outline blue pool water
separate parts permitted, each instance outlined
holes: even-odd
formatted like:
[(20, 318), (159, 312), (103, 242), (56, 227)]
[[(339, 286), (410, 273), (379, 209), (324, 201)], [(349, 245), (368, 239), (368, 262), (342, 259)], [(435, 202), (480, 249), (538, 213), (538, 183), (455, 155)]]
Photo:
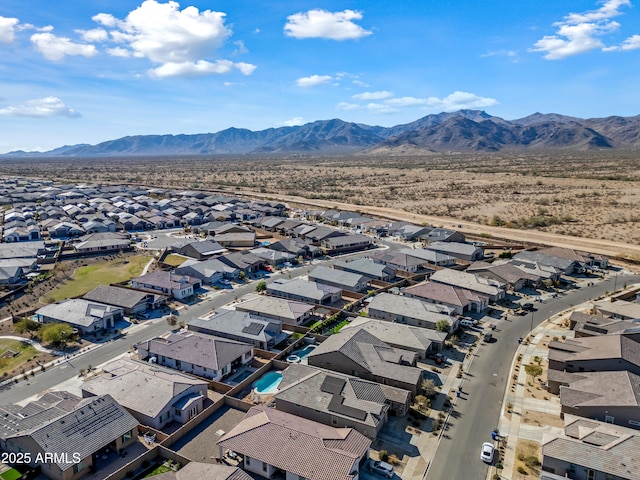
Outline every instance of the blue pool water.
[(316, 347), (317, 349), (317, 345), (308, 345), (303, 348), (299, 350), (297, 350), (293, 352), (292, 353), (296, 355), (301, 359), (299, 360), (304, 360)]
[(268, 372), (258, 380), (254, 384), (255, 392), (259, 394), (270, 394), (278, 392), (278, 386), (282, 380), (283, 376), (281, 373), (273, 371)]

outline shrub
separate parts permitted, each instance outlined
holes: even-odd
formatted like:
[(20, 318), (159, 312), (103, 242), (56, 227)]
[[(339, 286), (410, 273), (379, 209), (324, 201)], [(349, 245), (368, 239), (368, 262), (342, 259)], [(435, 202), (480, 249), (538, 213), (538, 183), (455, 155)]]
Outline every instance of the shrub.
[(389, 456), (387, 451), (385, 450), (380, 450), (378, 455), (380, 460), (385, 462), (389, 460)]
[(528, 475), (528, 471), (521, 465), (517, 467), (518, 474), (519, 473), (523, 475)]

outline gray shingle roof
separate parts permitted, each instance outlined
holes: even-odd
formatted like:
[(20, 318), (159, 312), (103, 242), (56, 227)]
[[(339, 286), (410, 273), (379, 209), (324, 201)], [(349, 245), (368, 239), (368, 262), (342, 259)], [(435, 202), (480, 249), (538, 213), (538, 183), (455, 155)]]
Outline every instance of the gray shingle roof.
[(41, 315), (62, 322), (69, 322), (77, 325), (88, 326), (92, 325), (97, 319), (101, 319), (116, 312), (121, 309), (117, 307), (83, 299), (70, 299), (44, 306), (36, 311), (36, 315)]
[(125, 308), (132, 308), (144, 301), (150, 294), (126, 288), (106, 285), (100, 285), (83, 296), (84, 299)]

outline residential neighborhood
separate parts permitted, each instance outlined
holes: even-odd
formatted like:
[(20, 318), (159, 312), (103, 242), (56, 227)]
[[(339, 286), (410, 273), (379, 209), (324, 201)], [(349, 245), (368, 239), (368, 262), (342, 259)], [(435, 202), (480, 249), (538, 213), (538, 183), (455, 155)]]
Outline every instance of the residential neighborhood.
[[(68, 184), (22, 178), (3, 178), (0, 187), (4, 205), (0, 251), (0, 355), (0, 449), (3, 471), (15, 471), (26, 478), (101, 479), (147, 478), (311, 479), (440, 478), (440, 461), (454, 445), (474, 451), (466, 466), (485, 478), (550, 478), (640, 478), (631, 463), (620, 465), (636, 446), (640, 423), (640, 279), (603, 256), (572, 249), (474, 239), (453, 228), (384, 220), (341, 209), (311, 210), (301, 206), (213, 192), (173, 190), (122, 185)], [(480, 419), (461, 414), (489, 393), (498, 399)], [(465, 422), (483, 422), (484, 431), (457, 437)], [(492, 445), (490, 462), (480, 460), (481, 446), (474, 434)], [(47, 463), (34, 461), (45, 453), (68, 455)], [(592, 462), (596, 453), (608, 461)]]

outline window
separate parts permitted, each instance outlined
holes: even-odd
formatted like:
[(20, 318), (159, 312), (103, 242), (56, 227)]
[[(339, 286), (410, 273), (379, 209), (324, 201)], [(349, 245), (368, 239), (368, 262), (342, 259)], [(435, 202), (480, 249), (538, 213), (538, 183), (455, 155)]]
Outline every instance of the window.
[(587, 472), (587, 480), (595, 480), (595, 471), (591, 469), (590, 468)]
[(81, 461), (78, 463), (73, 465), (72, 470), (74, 474), (76, 474), (84, 469), (83, 461)]
[[(264, 462), (262, 462), (262, 468), (263, 472), (267, 472), (268, 468), (268, 464), (267, 464)], [(591, 478), (590, 480), (592, 480)]]
[(178, 369), (182, 368), (181, 367), (181, 362), (180, 360), (176, 360), (175, 362), (177, 370)]
[(126, 432), (122, 437), (122, 442), (125, 443), (131, 440), (132, 436), (132, 431), (128, 431), (130, 432)]
[(576, 466), (574, 464), (570, 464), (568, 470), (569, 473), (571, 474), (575, 474), (576, 470)]
[(250, 466), (251, 465), (251, 461), (250, 463), (251, 458), (245, 455), (245, 459), (244, 459), (246, 466)]
[(614, 422), (614, 418), (613, 416), (605, 415), (605, 422), (608, 423), (613, 424)]

